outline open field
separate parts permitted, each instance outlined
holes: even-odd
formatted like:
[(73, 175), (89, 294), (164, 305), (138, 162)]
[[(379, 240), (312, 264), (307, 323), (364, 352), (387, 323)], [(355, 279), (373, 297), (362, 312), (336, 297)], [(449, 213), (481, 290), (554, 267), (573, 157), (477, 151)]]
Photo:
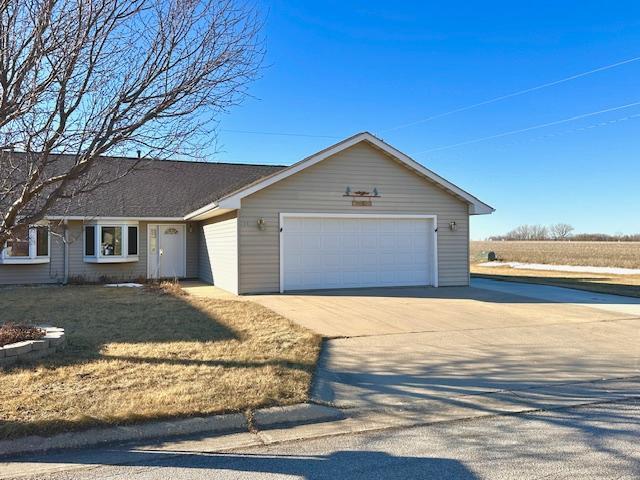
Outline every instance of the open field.
[(499, 260), (529, 263), (537, 263), (563, 265), (634, 268), (640, 268), (640, 242), (580, 242), (558, 241), (471, 241), (471, 263), (479, 263), (486, 260), (486, 252), (494, 251)]
[(32, 433), (52, 433), (97, 425), (129, 423), (148, 420), (236, 411), (272, 405), (297, 403), (307, 400), (309, 385), (320, 347), (319, 337), (254, 302), (195, 298), (182, 294), (179, 288), (152, 289), (108, 288), (97, 286), (0, 287), (0, 322), (46, 323), (66, 329), (67, 349), (32, 365), (16, 366), (0, 373), (3, 396), (0, 400), (0, 439)]

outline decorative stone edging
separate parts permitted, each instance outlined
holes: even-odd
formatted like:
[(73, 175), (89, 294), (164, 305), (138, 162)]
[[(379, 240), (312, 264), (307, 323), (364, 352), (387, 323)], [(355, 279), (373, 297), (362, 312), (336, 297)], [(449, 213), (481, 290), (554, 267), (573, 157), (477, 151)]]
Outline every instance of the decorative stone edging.
[(39, 328), (45, 329), (46, 335), (40, 339), (23, 341), (7, 345), (0, 347), (0, 368), (7, 367), (18, 362), (28, 362), (45, 357), (65, 347), (65, 334), (64, 329), (55, 327), (46, 327), (44, 326)]

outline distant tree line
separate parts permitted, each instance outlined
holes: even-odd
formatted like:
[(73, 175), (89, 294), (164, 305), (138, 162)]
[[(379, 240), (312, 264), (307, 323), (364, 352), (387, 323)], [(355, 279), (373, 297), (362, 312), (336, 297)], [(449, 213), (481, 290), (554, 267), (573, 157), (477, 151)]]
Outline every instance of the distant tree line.
[(573, 234), (574, 229), (570, 224), (564, 223), (559, 223), (548, 226), (540, 225), (521, 225), (503, 235), (492, 236), (488, 239), (492, 241), (564, 241), (600, 241), (623, 242), (640, 241), (640, 234), (629, 234), (625, 235), (621, 234), (613, 235), (601, 233), (587, 233)]

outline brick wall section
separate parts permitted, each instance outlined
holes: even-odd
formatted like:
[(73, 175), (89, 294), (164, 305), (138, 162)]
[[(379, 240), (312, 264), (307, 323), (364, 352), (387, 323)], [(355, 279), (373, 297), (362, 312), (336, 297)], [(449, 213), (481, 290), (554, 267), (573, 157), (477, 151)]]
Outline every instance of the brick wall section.
[(10, 344), (0, 348), (0, 368), (7, 367), (17, 363), (28, 362), (45, 357), (65, 347), (65, 333), (63, 329), (52, 327), (44, 327), (46, 334), (43, 338), (36, 340), (31, 340)]

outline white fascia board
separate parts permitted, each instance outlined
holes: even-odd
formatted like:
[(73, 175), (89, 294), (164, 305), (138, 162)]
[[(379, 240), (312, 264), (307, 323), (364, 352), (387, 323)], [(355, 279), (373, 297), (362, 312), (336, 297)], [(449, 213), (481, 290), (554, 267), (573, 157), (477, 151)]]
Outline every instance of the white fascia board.
[(185, 221), (186, 220), (197, 220), (200, 219), (196, 217), (198, 217), (209, 212), (218, 208), (217, 202), (213, 202), (200, 208), (184, 216)]
[(223, 208), (218, 205), (211, 207), (208, 206), (191, 213), (185, 216), (183, 220), (192, 221), (200, 221), (219, 216), (232, 211), (236, 210), (236, 208)]
[(241, 199), (299, 172), (322, 161), (323, 160), (364, 140), (362, 134), (358, 134), (334, 145), (307, 158), (262, 180), (248, 186), (219, 200), (219, 205), (229, 208), (240, 208), (240, 203)]
[(365, 139), (374, 145), (397, 159), (422, 175), (428, 178), (453, 193), (467, 201), (471, 205), (470, 214), (489, 214), (496, 210), (478, 199), (417, 162), (407, 155), (369, 133), (365, 133), (366, 137)]

